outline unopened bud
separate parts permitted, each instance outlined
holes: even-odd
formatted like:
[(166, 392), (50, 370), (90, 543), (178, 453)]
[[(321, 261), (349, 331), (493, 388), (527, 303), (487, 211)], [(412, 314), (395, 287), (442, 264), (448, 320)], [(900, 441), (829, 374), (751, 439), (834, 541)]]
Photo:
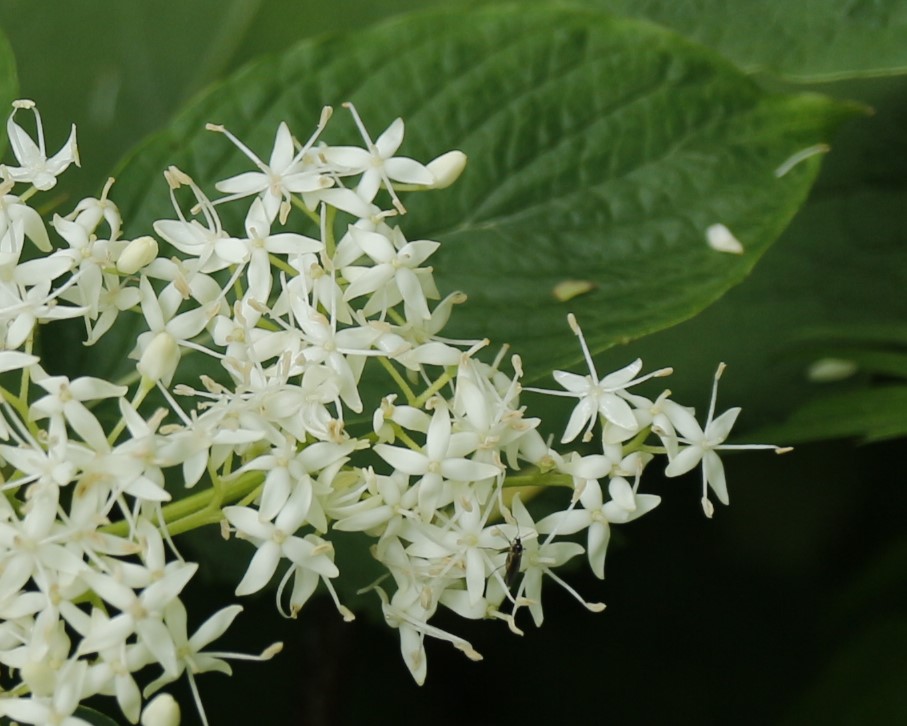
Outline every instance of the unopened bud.
[(168, 331), (161, 331), (155, 335), (143, 353), (136, 367), (143, 376), (153, 381), (161, 381), (168, 385), (180, 360), (180, 351), (176, 340)]
[(116, 265), (117, 269), (121, 274), (128, 275), (134, 274), (154, 260), (158, 253), (158, 245), (155, 239), (149, 236), (142, 236), (128, 243), (118, 258)]
[(181, 719), (180, 709), (178, 704), (174, 698), (168, 693), (161, 693), (149, 702), (141, 714), (141, 726), (179, 726)]
[(434, 177), (435, 180), (431, 187), (434, 189), (442, 189), (447, 187), (454, 183), (462, 173), (466, 165), (467, 157), (462, 151), (456, 150), (452, 150), (438, 157), (426, 165), (428, 169)]

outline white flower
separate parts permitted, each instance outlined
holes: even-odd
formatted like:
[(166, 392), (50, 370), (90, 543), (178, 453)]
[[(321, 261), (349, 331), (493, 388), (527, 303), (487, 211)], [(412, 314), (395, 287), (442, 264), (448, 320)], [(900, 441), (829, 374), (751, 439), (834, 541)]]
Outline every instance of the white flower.
[(352, 300), (370, 293), (371, 298), (363, 309), (365, 315), (384, 312), (402, 300), (404, 304), (404, 314), (407, 321), (428, 320), (432, 317), (427, 304), (427, 298), (438, 298), (439, 294), (431, 276), (431, 268), (421, 268), (422, 263), (441, 245), (437, 242), (428, 240), (407, 242), (399, 228), (393, 228), (390, 238), (377, 232), (369, 232), (351, 226), (350, 234), (362, 250), (375, 264), (370, 267), (345, 267), (342, 274), (351, 282), (344, 295), (346, 300)]
[(381, 444), (375, 445), (372, 450), (397, 470), (412, 476), (419, 476), (419, 510), (424, 521), (429, 521), (438, 507), (448, 503), (449, 498), (444, 488), (445, 480), (476, 482), (496, 477), (501, 473), (501, 468), (496, 465), (474, 461), (465, 457), (474, 450), (477, 443), (476, 437), (471, 436), (463, 437), (452, 434), (450, 413), (446, 405), (439, 402), (436, 406), (428, 431), (425, 446), (419, 451)]
[(147, 278), (143, 276), (140, 283), (142, 311), (150, 330), (140, 335), (137, 340), (136, 347), (130, 356), (139, 358), (137, 368), (144, 377), (152, 381), (161, 381), (166, 384), (170, 382), (180, 361), (179, 343), (187, 341), (199, 333), (204, 328), (210, 317), (209, 311), (201, 307), (176, 315), (160, 303), (164, 296), (159, 300)]
[(233, 264), (247, 265), (247, 275), (249, 291), (253, 298), (262, 302), (268, 301), (272, 283), (272, 276), (270, 254), (298, 254), (319, 252), (323, 247), (322, 242), (296, 233), (271, 233), (271, 219), (266, 215), (264, 203), (257, 197), (253, 202), (246, 218), (245, 224), (247, 239), (225, 238), (217, 240), (214, 245), (217, 256)]
[(305, 490), (302, 516), (309, 521), (309, 514), (314, 498), (314, 484), (311, 477), (322, 469), (346, 462), (348, 454), (354, 450), (357, 442), (351, 441), (340, 444), (332, 442), (315, 442), (298, 450), (296, 439), (289, 435), (284, 442), (273, 447), (269, 453), (255, 458), (236, 472), (248, 470), (262, 470), (266, 472), (261, 498), (259, 516), (265, 521), (273, 519), (283, 507), (294, 490), (300, 488)]
[(107, 179), (100, 198), (91, 197), (82, 199), (70, 214), (65, 217), (79, 224), (90, 233), (94, 233), (102, 220), (106, 221), (109, 229), (109, 239), (114, 240), (118, 238), (122, 224), (122, 219), (117, 205), (107, 198), (114, 181), (113, 177)]
[(224, 202), (260, 193), (267, 217), (272, 222), (281, 211), (281, 221), (285, 221), (290, 208), (290, 194), (316, 191), (331, 186), (333, 182), (331, 178), (304, 164), (304, 159), (330, 117), (330, 107), (325, 107), (321, 120), (314, 134), (299, 153), (295, 152), (293, 138), (285, 122), (279, 125), (269, 163), (265, 163), (236, 137), (222, 126), (207, 124), (207, 129), (223, 133), (258, 167), (259, 171), (243, 173), (219, 182), (214, 186), (217, 190), (229, 194), (217, 202)]
[(0, 522), (0, 551), (3, 573), (0, 579), (0, 598), (5, 598), (23, 588), (30, 578), (46, 595), (61, 580), (69, 582), (86, 573), (89, 568), (66, 542), (66, 528), (57, 518), (59, 491), (55, 485), (43, 486), (32, 492), (25, 515), (21, 520), (10, 519)]
[(624, 477), (614, 477), (609, 484), (610, 501), (604, 502), (601, 486), (597, 480), (590, 480), (584, 483), (579, 500), (583, 508), (553, 513), (538, 523), (539, 532), (556, 532), (563, 535), (573, 534), (587, 528), (587, 555), (593, 573), (600, 579), (604, 579), (604, 567), (606, 551), (610, 538), (610, 524), (618, 524), (631, 521), (654, 509), (662, 499), (655, 495), (637, 494), (636, 490)]
[(686, 445), (673, 456), (665, 471), (667, 477), (675, 477), (690, 471), (701, 462), (703, 482), (701, 503), (706, 516), (711, 517), (714, 509), (708, 498), (708, 487), (712, 488), (720, 502), (726, 505), (729, 503), (724, 467), (716, 451), (736, 449), (774, 449), (778, 454), (788, 450), (772, 445), (732, 445), (724, 444), (741, 410), (738, 406), (728, 410), (718, 417), (714, 417), (717, 395), (718, 382), (725, 368), (725, 364), (721, 362), (714, 376), (711, 400), (705, 427), (701, 427), (689, 410), (678, 406), (665, 411), (672, 424), (681, 433), (676, 442)]
[(47, 376), (42, 370), (41, 375), (34, 375), (35, 382), (46, 391), (47, 395), (35, 401), (30, 408), (30, 416), (35, 420), (50, 418), (50, 434), (58, 441), (65, 441), (66, 437), (64, 421), (88, 444), (98, 452), (104, 452), (108, 447), (104, 431), (94, 416), (83, 403), (112, 397), (117, 398), (124, 396), (128, 390), (126, 386), (117, 386), (102, 379), (87, 376), (71, 380), (64, 376)]
[(19, 197), (11, 195), (3, 195), (0, 199), (0, 237), (6, 244), (0, 245), (1, 249), (20, 251), (23, 238), (29, 238), (39, 250), (46, 253), (50, 252), (52, 248), (43, 220), (39, 213), (21, 201)]
[(8, 285), (0, 285), (0, 337), (5, 336), (5, 348), (15, 349), (22, 345), (32, 334), (37, 323), (80, 316), (85, 313), (85, 308), (60, 305), (57, 298), (66, 286), (51, 292), (51, 280), (58, 275), (60, 258), (46, 257), (23, 263), (16, 268), (16, 277), (28, 267), (30, 275), (40, 274), (43, 270), (48, 276), (23, 292)]
[(0, 699), (0, 715), (19, 723), (32, 724), (36, 726), (91, 726), (90, 722), (73, 715), (80, 704), (89, 663), (82, 660), (70, 659), (60, 668), (47, 674), (53, 679), (53, 684), (47, 695), (32, 693), (31, 697), (5, 698)]
[(380, 587), (374, 588), (382, 602), (382, 608), (386, 622), (390, 627), (398, 629), (400, 633), (401, 654), (415, 681), (419, 684), (423, 684), (427, 673), (427, 661), (424, 646), (425, 635), (448, 641), (474, 661), (482, 660), (481, 654), (477, 652), (469, 642), (428, 623), (436, 607), (435, 598), (429, 598), (430, 603), (427, 607), (420, 588), (411, 583), (409, 586), (399, 588), (390, 599)]
[[(79, 165), (75, 125), (72, 126), (70, 137), (61, 149), (51, 159), (47, 158), (43, 128), (40, 115), (33, 101), (27, 100), (13, 101), (13, 110), (6, 125), (11, 147), (20, 167), (6, 167), (6, 173), (13, 181), (31, 183), (36, 188), (43, 191), (54, 187), (58, 176), (72, 163)], [(35, 117), (37, 145), (14, 120), (16, 113), (20, 109), (32, 109)]]
[[(236, 595), (241, 596), (257, 592), (266, 586), (274, 574), (282, 558), (287, 558), (292, 564), (284, 577), (277, 596), (279, 604), (283, 586), (291, 575), (295, 575), (295, 584), (290, 600), (292, 618), (312, 593), (321, 577), (330, 592), (335, 596), (327, 579), (339, 576), (339, 571), (333, 561), (333, 548), (330, 543), (311, 535), (304, 538), (294, 535), (304, 522), (312, 495), (303, 486), (295, 489), (273, 522), (263, 521), (255, 510), (247, 507), (233, 506), (224, 508), (224, 515), (240, 536), (253, 542), (257, 549), (242, 580), (236, 588)], [(340, 611), (346, 616), (352, 614), (344, 608)]]
[(639, 358), (623, 368), (600, 379), (584, 337), (574, 317), (571, 313), (567, 320), (580, 341), (590, 374), (585, 376), (563, 371), (555, 371), (552, 376), (567, 390), (563, 392), (532, 388), (524, 390), (559, 396), (575, 397), (579, 399), (567, 425), (561, 443), (569, 443), (586, 427), (583, 441), (589, 441), (598, 415), (623, 429), (638, 430), (638, 425), (632, 409), (624, 395), (625, 389), (638, 384), (653, 377), (667, 376), (673, 371), (669, 368), (661, 369), (636, 379), (643, 363)]
[(518, 494), (512, 500), (512, 509), (517, 525), (498, 525), (509, 536), (520, 537), (523, 548), (521, 571), (524, 575), (516, 595), (513, 615), (515, 616), (517, 609), (527, 603), (536, 626), (540, 627), (543, 621), (542, 596), (542, 580), (545, 575), (549, 576), (592, 613), (604, 610), (604, 604), (585, 601), (574, 589), (553, 572), (553, 568), (559, 567), (584, 551), (582, 546), (574, 542), (553, 542), (554, 533), (550, 533), (542, 543), (538, 542), (538, 537), (526, 538), (524, 532), (538, 532), (538, 527), (526, 509)]
[(430, 186), (435, 182), (436, 177), (428, 168), (413, 159), (393, 156), (402, 143), (404, 132), (404, 122), (398, 117), (373, 143), (353, 104), (344, 102), (343, 106), (349, 109), (367, 148), (339, 146), (325, 148), (321, 153), (328, 162), (344, 169), (349, 173), (363, 173), (355, 192), (365, 201), (371, 202), (383, 184), (390, 194), (395, 208), (402, 214), (406, 211), (395, 192), (391, 180), (417, 185)]
[(282, 649), (282, 644), (276, 643), (259, 656), (222, 652), (202, 652), (209, 644), (220, 637), (230, 626), (242, 609), (240, 605), (232, 605), (220, 610), (205, 621), (191, 637), (188, 636), (186, 607), (178, 600), (174, 600), (166, 607), (164, 618), (177, 650), (178, 664), (178, 672), (164, 672), (161, 676), (147, 685), (142, 693), (146, 698), (157, 691), (163, 686), (173, 681), (185, 672), (190, 681), (197, 708), (204, 724), (207, 721), (195, 681), (195, 674), (213, 671), (232, 676), (232, 669), (225, 659), (242, 660), (268, 660)]
[[(164, 610), (180, 593), (198, 569), (198, 564), (174, 561), (164, 567), (164, 572), (139, 593), (120, 582), (112, 576), (92, 571), (82, 573), (83, 578), (100, 598), (119, 610), (119, 614), (109, 619), (93, 619), (89, 630), (79, 645), (79, 654), (88, 654), (114, 647), (121, 647), (133, 632), (168, 674), (178, 672), (179, 668), (176, 647), (172, 636), (163, 621)], [(65, 618), (72, 621), (75, 617), (71, 612), (76, 606), (63, 602), (62, 610)]]

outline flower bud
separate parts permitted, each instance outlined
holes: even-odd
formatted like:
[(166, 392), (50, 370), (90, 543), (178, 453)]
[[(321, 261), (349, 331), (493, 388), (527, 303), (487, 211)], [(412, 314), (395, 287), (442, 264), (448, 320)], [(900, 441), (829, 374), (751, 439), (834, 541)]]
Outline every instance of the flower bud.
[(143, 376), (153, 381), (161, 381), (168, 385), (179, 362), (180, 358), (180, 351), (176, 340), (168, 331), (162, 331), (157, 333), (145, 349), (136, 367)]
[(427, 168), (431, 172), (435, 179), (434, 183), (430, 187), (434, 189), (442, 189), (447, 187), (454, 183), (459, 177), (463, 171), (466, 165), (467, 157), (462, 151), (456, 150), (452, 150), (438, 157), (427, 164)]
[(179, 705), (173, 697), (168, 693), (161, 693), (149, 702), (142, 713), (141, 720), (141, 726), (179, 726), (181, 718)]
[(154, 260), (158, 253), (158, 246), (156, 240), (149, 236), (142, 236), (128, 243), (117, 260), (116, 267), (119, 272), (126, 275), (134, 274)]

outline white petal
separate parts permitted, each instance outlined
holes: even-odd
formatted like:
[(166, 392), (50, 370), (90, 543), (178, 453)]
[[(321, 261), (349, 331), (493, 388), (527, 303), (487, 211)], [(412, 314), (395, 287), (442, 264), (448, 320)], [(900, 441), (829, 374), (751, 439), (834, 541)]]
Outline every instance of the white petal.
[(713, 451), (706, 451), (703, 457), (703, 465), (704, 475), (709, 485), (713, 490), (721, 503), (726, 505), (729, 504), (729, 500), (724, 469), (723, 465), (718, 454)]
[(271, 540), (262, 544), (255, 553), (245, 574), (235, 591), (236, 596), (248, 595), (258, 591), (266, 586), (275, 572), (281, 558), (281, 551), (279, 546)]
[(724, 442), (731, 430), (738, 416), (742, 409), (737, 406), (726, 411), (707, 426), (707, 437), (710, 444), (714, 446)]
[(590, 526), (588, 536), (588, 559), (593, 573), (600, 579), (604, 579), (604, 565), (607, 546), (610, 538), (610, 528), (607, 523), (599, 522), (595, 522)]
[(679, 454), (669, 463), (665, 470), (666, 477), (675, 477), (690, 471), (698, 465), (702, 458), (703, 452), (702, 448), (698, 446), (690, 446), (681, 450)]

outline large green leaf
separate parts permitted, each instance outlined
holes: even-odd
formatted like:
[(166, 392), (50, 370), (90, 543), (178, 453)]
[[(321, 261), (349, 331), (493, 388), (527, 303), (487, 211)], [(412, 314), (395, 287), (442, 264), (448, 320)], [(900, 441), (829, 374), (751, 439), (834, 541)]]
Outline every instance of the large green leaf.
[[(904, 165), (907, 79), (879, 79), (835, 90), (859, 94), (877, 110), (874, 116), (860, 119), (843, 130), (809, 202), (747, 281), (692, 321), (639, 341), (607, 359), (616, 365), (630, 356), (641, 355), (650, 366), (675, 365), (671, 386), (679, 401), (702, 400), (710, 370), (722, 359), (730, 365), (722, 381), (722, 400), (744, 407), (742, 426), (772, 426), (759, 432), (783, 443), (846, 436), (885, 438), (901, 434), (907, 414), (903, 397), (891, 384), (890, 376), (900, 376), (894, 355), (905, 350), (904, 322), (907, 318), (907, 205), (907, 169)], [(851, 359), (861, 366), (859, 375), (834, 385), (811, 382), (806, 374), (811, 362), (829, 356)], [(807, 407), (782, 428), (775, 426), (801, 405)], [(877, 393), (867, 386), (884, 385)]]
[(766, 71), (798, 82), (824, 82), (850, 77), (901, 74), (907, 71), (907, 4), (902, 0), (756, 0), (744, 2), (737, 0), (584, 0), (590, 5), (624, 15), (649, 19), (667, 26), (716, 49), (749, 71)]
[[(530, 363), (547, 368), (575, 356), (572, 337), (563, 320), (568, 308), (551, 295), (557, 283), (575, 278), (592, 282), (593, 291), (571, 302), (594, 346), (600, 349), (691, 317), (744, 277), (801, 205), (818, 167), (817, 158), (808, 159), (779, 179), (773, 172), (792, 155), (827, 138), (832, 128), (853, 109), (814, 95), (786, 96), (766, 93), (712, 52), (658, 28), (593, 12), (512, 6), (475, 11), (411, 16), (365, 32), (305, 42), (289, 52), (251, 66), (191, 105), (168, 129), (139, 148), (119, 171), (116, 193), (131, 234), (147, 233), (154, 219), (173, 216), (160, 173), (173, 162), (203, 182), (241, 171), (248, 163), (222, 137), (204, 131), (205, 121), (223, 123), (265, 156), (278, 122), (285, 119), (299, 137), (308, 134), (322, 105), (352, 100), (376, 135), (398, 114), (408, 121), (404, 153), (425, 160), (450, 148), (462, 148), (472, 160), (463, 179), (453, 189), (406, 199), (410, 213), (401, 223), (409, 238), (430, 237), (444, 242), (434, 262), (441, 288), (466, 290), (473, 302), (457, 312), (456, 333), (509, 339)], [(747, 247), (742, 256), (715, 253), (705, 243), (705, 228), (718, 221), (729, 226)], [(354, 140), (352, 123), (339, 112), (327, 137), (330, 142)]]

